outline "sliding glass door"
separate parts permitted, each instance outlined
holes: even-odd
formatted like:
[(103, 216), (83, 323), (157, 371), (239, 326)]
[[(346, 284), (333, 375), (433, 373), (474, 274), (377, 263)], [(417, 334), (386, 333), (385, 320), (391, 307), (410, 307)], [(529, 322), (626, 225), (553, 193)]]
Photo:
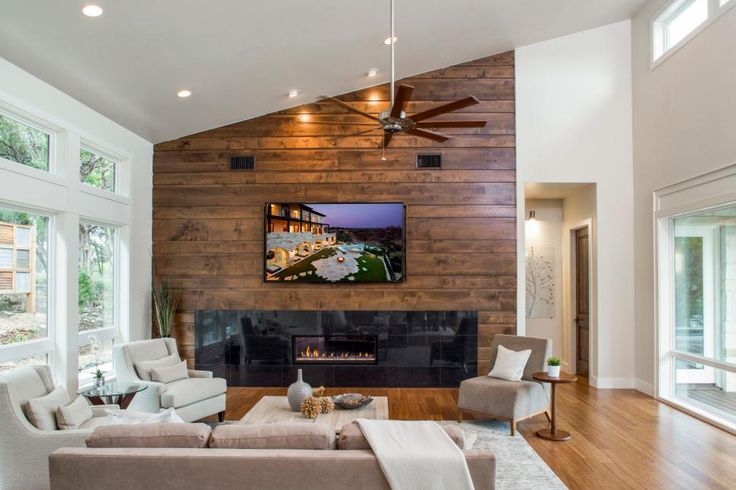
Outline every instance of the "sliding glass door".
[(658, 252), (660, 329), (659, 334), (659, 396), (725, 425), (736, 428), (736, 206), (705, 210), (674, 217), (661, 218), (659, 224), (659, 248)]

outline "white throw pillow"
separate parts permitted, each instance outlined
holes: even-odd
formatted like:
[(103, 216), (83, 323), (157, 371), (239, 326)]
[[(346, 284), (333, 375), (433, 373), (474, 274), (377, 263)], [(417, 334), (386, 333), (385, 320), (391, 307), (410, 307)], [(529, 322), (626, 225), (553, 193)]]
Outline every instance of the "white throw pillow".
[(155, 367), (151, 369), (151, 380), (155, 382), (168, 383), (179, 380), (189, 378), (186, 360), (179, 363), (172, 366), (164, 367)]
[(60, 406), (56, 412), (56, 418), (59, 428), (63, 430), (77, 429), (85, 422), (91, 419), (94, 415), (92, 410), (85, 398), (80, 395), (70, 404), (66, 406)]
[(532, 351), (529, 349), (521, 351), (515, 351), (508, 349), (500, 344), (497, 349), (497, 354), (495, 363), (492, 370), (488, 375), (489, 376), (510, 381), (520, 381), (527, 363)]
[(167, 409), (163, 409), (158, 413), (149, 413), (132, 411), (128, 410), (112, 409), (106, 409), (107, 417), (111, 425), (131, 425), (140, 424), (163, 423), (186, 423), (180, 418), (173, 407)]
[(44, 431), (51, 431), (58, 430), (56, 416), (56, 412), (59, 407), (68, 405), (71, 402), (67, 392), (63, 387), (56, 387), (54, 390), (45, 396), (28, 400), (26, 407), (26, 414), (30, 422), (37, 428)]
[(142, 361), (135, 363), (135, 369), (141, 380), (147, 381), (151, 381), (151, 370), (154, 368), (167, 367), (172, 366), (181, 362), (178, 353), (174, 353), (170, 355), (159, 359), (147, 361)]

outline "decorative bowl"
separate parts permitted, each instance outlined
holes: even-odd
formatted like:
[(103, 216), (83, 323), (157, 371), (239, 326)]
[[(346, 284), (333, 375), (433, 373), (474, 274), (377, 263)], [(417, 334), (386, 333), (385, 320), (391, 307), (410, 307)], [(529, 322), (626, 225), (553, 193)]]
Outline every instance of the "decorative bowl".
[(332, 397), (333, 402), (342, 409), (356, 409), (370, 404), (373, 400), (371, 396), (358, 393), (346, 393)]

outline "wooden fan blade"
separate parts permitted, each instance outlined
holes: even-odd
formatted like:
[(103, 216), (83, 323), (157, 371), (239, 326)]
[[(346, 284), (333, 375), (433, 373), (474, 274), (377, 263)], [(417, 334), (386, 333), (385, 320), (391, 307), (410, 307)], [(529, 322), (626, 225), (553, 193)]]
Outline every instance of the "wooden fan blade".
[(416, 127), (421, 128), (481, 128), (487, 126), (487, 121), (437, 121), (433, 122), (420, 122), (416, 124)]
[(327, 121), (297, 121), (301, 124), (320, 125), (329, 125), (352, 126), (374, 126), (375, 128), (375, 123), (365, 123), (349, 122)]
[(406, 133), (428, 139), (438, 142), (442, 142), (446, 141), (452, 137), (442, 133), (420, 129), (415, 129), (406, 130)]
[(345, 135), (341, 135), (338, 137), (351, 137), (358, 136), (372, 132), (377, 130), (382, 129), (381, 125), (373, 128), (355, 133)]
[(404, 109), (406, 105), (411, 99), (414, 87), (409, 85), (401, 84), (398, 88), (394, 104), (389, 115), (396, 118), (401, 117), (401, 113)]
[(388, 147), (392, 139), (394, 133), (386, 132), (385, 131), (383, 141), (383, 145), (384, 147)]
[(410, 118), (416, 122), (434, 117), (446, 113), (451, 112), (480, 103), (474, 96), (470, 96), (463, 99), (439, 106), (410, 116)]
[(351, 112), (358, 114), (371, 119), (375, 121), (379, 121), (379, 118), (361, 110), (354, 107), (342, 101), (332, 97), (326, 96), (319, 96), (320, 100), (328, 100), (346, 109)]

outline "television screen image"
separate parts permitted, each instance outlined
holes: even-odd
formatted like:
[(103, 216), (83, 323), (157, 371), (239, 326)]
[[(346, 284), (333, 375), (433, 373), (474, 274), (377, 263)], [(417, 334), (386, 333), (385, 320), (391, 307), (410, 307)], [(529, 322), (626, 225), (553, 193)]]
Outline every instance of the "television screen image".
[(304, 203), (268, 203), (265, 209), (265, 280), (317, 283), (387, 283), (404, 281), (404, 246), (405, 206), (401, 203), (366, 203), (332, 204)]

